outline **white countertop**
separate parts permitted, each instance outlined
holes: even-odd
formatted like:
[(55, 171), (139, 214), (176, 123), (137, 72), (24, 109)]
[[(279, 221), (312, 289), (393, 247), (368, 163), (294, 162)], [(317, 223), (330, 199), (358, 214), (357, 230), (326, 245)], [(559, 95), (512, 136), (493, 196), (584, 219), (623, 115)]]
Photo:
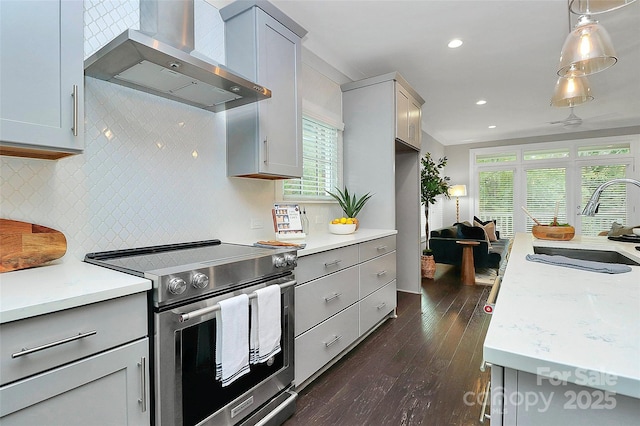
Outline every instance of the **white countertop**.
[(484, 344), (484, 359), (489, 363), (554, 378), (563, 377), (569, 382), (640, 398), (640, 266), (631, 266), (632, 272), (617, 274), (605, 274), (531, 262), (525, 259), (527, 254), (533, 254), (533, 245), (617, 251), (640, 262), (640, 251), (635, 250), (636, 243), (622, 243), (609, 240), (605, 237), (576, 237), (569, 242), (537, 240), (530, 234), (516, 234), (513, 246)]
[(305, 240), (299, 241), (306, 243), (306, 247), (298, 251), (298, 256), (302, 256), (309, 255), (328, 250), (342, 247), (392, 235), (398, 234), (396, 230), (374, 229), (368, 229), (359, 229), (352, 234), (343, 235), (329, 234), (331, 233), (321, 234), (312, 234), (307, 236)]
[[(0, 323), (13, 321), (119, 297), (151, 289), (151, 281), (143, 278), (119, 272), (73, 259), (65, 259), (64, 262), (0, 274)], [(318, 234), (307, 236), (306, 240), (294, 241), (306, 243), (306, 248), (298, 251), (299, 257), (396, 234), (397, 230), (360, 229), (353, 234), (346, 235)], [(247, 242), (239, 243), (252, 244)]]
[(74, 259), (70, 259), (58, 264), (53, 264), (27, 269), (9, 272), (0, 274), (0, 323), (13, 321), (97, 302), (149, 290), (151, 286), (150, 280), (82, 262)]

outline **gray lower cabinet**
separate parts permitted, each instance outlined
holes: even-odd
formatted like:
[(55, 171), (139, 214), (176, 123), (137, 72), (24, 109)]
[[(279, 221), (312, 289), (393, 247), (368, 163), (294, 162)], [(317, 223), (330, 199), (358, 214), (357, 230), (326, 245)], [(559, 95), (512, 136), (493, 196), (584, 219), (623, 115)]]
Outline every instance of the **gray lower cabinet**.
[(103, 425), (150, 425), (149, 411), (143, 411), (142, 400), (148, 405), (148, 380), (145, 360), (148, 359), (148, 339), (145, 338), (88, 358), (28, 378), (1, 388), (1, 422), (4, 426), (17, 425), (35, 425), (40, 424), (72, 426)]
[(0, 34), (2, 57), (0, 63), (0, 154), (48, 159), (56, 159), (83, 152), (84, 146), (84, 130), (83, 5), (82, 1), (4, 1), (0, 1)]
[[(588, 386), (554, 380), (530, 373), (495, 365), (491, 366), (491, 426), (507, 426), (516, 425), (521, 426), (552, 425), (626, 425), (637, 424), (640, 414), (640, 400), (635, 398), (606, 391)], [(585, 384), (592, 380), (606, 380), (606, 375), (595, 377), (584, 372)]]
[(146, 425), (150, 424), (149, 397), (149, 346), (147, 326), (147, 305), (145, 292), (3, 324), (0, 329), (2, 336), (0, 374), (3, 383), (0, 389), (0, 423), (7, 425), (49, 424), (54, 425)]
[(390, 236), (300, 257), (296, 271), (297, 284), (295, 291), (295, 381), (297, 387), (305, 385), (343, 355), (380, 323), (393, 314), (396, 306), (396, 269), (395, 236)]

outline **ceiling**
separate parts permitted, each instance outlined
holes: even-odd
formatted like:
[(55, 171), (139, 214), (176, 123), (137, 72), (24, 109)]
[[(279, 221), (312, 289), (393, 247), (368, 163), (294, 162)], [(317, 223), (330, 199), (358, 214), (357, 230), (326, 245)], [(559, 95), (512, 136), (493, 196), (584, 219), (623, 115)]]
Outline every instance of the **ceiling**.
[[(570, 128), (548, 122), (566, 119), (570, 109), (550, 106), (550, 100), (557, 78), (556, 71), (563, 42), (570, 30), (567, 0), (472, 0), (468, 1), (402, 0), (384, 1), (362, 0), (271, 0), (273, 4), (309, 31), (303, 40), (303, 46), (355, 81), (397, 70), (426, 101), (423, 107), (423, 130), (444, 145), (463, 144), (548, 135), (571, 133), (640, 125), (640, 1), (596, 17), (610, 34), (619, 60), (613, 67), (589, 77), (594, 101), (575, 107), (574, 113), (583, 119), (581, 126)], [(446, 45), (454, 38), (461, 38), (464, 44), (455, 50)], [(231, 2), (209, 0), (217, 8)], [(475, 105), (480, 98), (488, 101), (484, 106)], [(571, 26), (575, 25), (578, 16), (571, 15)]]

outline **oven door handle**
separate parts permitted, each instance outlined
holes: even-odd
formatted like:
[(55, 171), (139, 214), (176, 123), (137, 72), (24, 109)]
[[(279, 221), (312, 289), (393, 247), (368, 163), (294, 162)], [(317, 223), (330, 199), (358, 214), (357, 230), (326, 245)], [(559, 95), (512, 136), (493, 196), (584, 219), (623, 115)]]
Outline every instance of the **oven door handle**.
[[(179, 322), (185, 322), (191, 319), (220, 310), (220, 305), (218, 303), (214, 304), (214, 305), (196, 310), (190, 312), (179, 314)], [(279, 285), (281, 289), (281, 291), (289, 287), (293, 286), (297, 284), (297, 280), (291, 280)], [(256, 292), (249, 294), (249, 299), (257, 298)]]

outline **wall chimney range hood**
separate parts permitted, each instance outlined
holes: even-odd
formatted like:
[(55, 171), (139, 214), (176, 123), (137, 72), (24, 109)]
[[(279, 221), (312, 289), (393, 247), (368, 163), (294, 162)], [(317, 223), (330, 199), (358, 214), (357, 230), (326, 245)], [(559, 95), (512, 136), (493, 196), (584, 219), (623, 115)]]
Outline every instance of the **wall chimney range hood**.
[(269, 89), (237, 75), (232, 71), (219, 64), (202, 60), (189, 54), (194, 50), (194, 0), (140, 0), (140, 31), (129, 28), (84, 61), (85, 75), (118, 84), (214, 112), (217, 112), (270, 98), (272, 93)]

